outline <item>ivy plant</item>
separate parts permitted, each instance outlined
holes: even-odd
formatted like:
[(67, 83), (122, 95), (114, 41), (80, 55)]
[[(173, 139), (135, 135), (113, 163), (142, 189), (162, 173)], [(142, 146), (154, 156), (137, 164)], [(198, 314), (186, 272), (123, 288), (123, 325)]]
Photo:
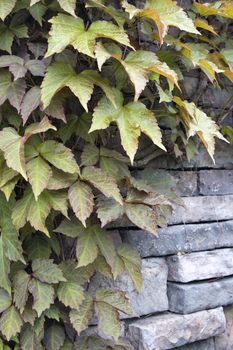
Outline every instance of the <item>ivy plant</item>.
[[(132, 346), (121, 339), (120, 312), (132, 316), (133, 312), (124, 291), (99, 288), (91, 292), (89, 286), (96, 272), (114, 280), (124, 273), (128, 274), (139, 294), (142, 282), (139, 255), (135, 250), (115, 239), (110, 229), (122, 224), (136, 226), (156, 236), (157, 228), (165, 225), (174, 203), (180, 203), (174, 194), (172, 179), (168, 174), (145, 167), (150, 160), (167, 153), (175, 157), (192, 159), (200, 140), (213, 159), (216, 137), (226, 142), (232, 138), (232, 128), (226, 124), (222, 125), (223, 117), (211, 118), (198, 104), (197, 95), (193, 100), (185, 93), (184, 80), (189, 71), (198, 74), (217, 88), (224, 86), (225, 81), (233, 82), (233, 42), (230, 37), (233, 14), (233, 1), (220, 1), (204, 3), (194, 1), (186, 11), (173, 0), (147, 0), (139, 5), (133, 2), (100, 0), (0, 0), (0, 233), (0, 349), (45, 350), (98, 349), (133, 350)], [(88, 325), (97, 321), (100, 331), (110, 340), (86, 333)], [(150, 141), (147, 151), (139, 143), (142, 136)]]

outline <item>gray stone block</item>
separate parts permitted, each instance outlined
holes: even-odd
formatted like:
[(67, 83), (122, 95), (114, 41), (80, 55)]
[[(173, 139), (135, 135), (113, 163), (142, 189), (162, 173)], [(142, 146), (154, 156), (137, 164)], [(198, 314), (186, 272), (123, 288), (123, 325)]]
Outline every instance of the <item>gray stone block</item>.
[[(140, 293), (137, 292), (131, 280), (127, 274), (124, 274), (117, 278), (115, 282), (99, 274), (95, 275), (90, 284), (89, 291), (94, 294), (96, 288), (100, 287), (125, 291), (135, 313), (135, 316), (145, 315), (156, 312), (160, 312), (168, 310), (167, 285), (167, 267), (165, 259), (161, 258), (153, 258), (151, 259), (144, 259), (142, 262), (142, 271), (143, 281), (142, 288)], [(122, 318), (126, 318), (130, 316), (122, 314)]]
[(169, 310), (177, 313), (186, 314), (202, 310), (211, 309), (221, 306), (226, 305), (233, 304), (233, 277), (229, 277), (213, 281), (185, 284), (175, 283), (168, 283), (168, 288)]
[(232, 211), (233, 203), (233, 195), (226, 195), (222, 196), (211, 196), (189, 197), (183, 197), (184, 206), (178, 206), (174, 209), (174, 213), (168, 221), (170, 225), (175, 224), (200, 222), (205, 221), (205, 222), (209, 221), (228, 220), (233, 219), (233, 209)]
[(180, 315), (168, 313), (139, 320), (129, 325), (127, 335), (133, 346), (134, 344), (136, 350), (167, 350), (197, 341), (206, 339), (223, 333), (226, 327), (225, 318), (222, 308), (212, 309), (213, 310), (202, 311), (187, 315)]
[(158, 230), (158, 238), (147, 232), (140, 230), (122, 230), (122, 239), (137, 249), (142, 257), (157, 256), (162, 256), (176, 254), (179, 252), (188, 252), (208, 250), (224, 247), (233, 247), (233, 220), (230, 221), (199, 224), (176, 225), (161, 229)]
[(220, 277), (228, 276), (233, 274), (233, 248), (227, 248), (210, 251), (200, 252), (196, 252), (188, 254), (167, 257), (168, 271), (168, 281), (184, 282), (184, 283), (197, 280), (201, 280)]
[(199, 184), (200, 194), (205, 195), (216, 195), (233, 194), (233, 170), (201, 170), (199, 173)]
[(224, 308), (224, 311), (226, 319), (226, 329), (224, 333), (220, 335), (215, 338), (215, 350), (233, 350), (233, 305), (232, 305)]
[(211, 338), (203, 341), (199, 341), (191, 344), (185, 345), (174, 349), (181, 350), (215, 350), (214, 338)]
[(174, 179), (175, 177), (176, 183), (175, 190), (178, 195), (183, 196), (194, 196), (198, 194), (197, 181), (197, 172), (193, 171), (171, 171), (169, 172)]

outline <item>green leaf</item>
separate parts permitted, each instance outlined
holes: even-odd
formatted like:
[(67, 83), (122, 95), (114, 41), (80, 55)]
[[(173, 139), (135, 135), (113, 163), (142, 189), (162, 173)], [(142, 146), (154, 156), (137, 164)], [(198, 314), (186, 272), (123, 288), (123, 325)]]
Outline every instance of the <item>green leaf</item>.
[(126, 269), (129, 275), (134, 283), (135, 287), (140, 294), (142, 284), (141, 263), (140, 255), (139, 255), (137, 251), (128, 245), (124, 244), (120, 246), (118, 250), (118, 254), (123, 261)]
[(27, 163), (27, 173), (36, 201), (38, 197), (48, 185), (50, 177), (52, 176), (52, 172), (51, 168), (48, 164), (48, 163), (44, 161), (42, 157), (38, 156), (39, 157), (34, 158)]
[(126, 296), (124, 292), (120, 291), (113, 291), (108, 289), (100, 288), (96, 290), (96, 300), (98, 303), (101, 302), (105, 303), (124, 313), (128, 315), (132, 315), (133, 311)]
[(78, 333), (79, 334), (88, 327), (89, 322), (90, 322), (93, 315), (94, 308), (94, 304), (92, 298), (87, 295), (86, 296), (80, 307), (78, 311), (76, 310), (71, 310), (70, 313), (70, 320), (74, 328)]
[(56, 232), (61, 233), (69, 237), (74, 238), (78, 237), (81, 234), (85, 231), (85, 227), (81, 224), (79, 220), (75, 218), (76, 219), (68, 220), (66, 219), (62, 221), (62, 223), (53, 231)]
[(43, 282), (51, 284), (52, 283), (57, 283), (61, 281), (66, 281), (66, 280), (63, 275), (62, 272), (58, 266), (59, 265), (54, 264), (52, 259), (37, 259), (32, 262), (32, 266), (33, 276)]
[(8, 127), (9, 128), (4, 128), (0, 133), (0, 149), (3, 151), (6, 162), (8, 166), (19, 173), (27, 180), (26, 168), (24, 150), (24, 140), (15, 130), (15, 129)]
[(116, 342), (119, 338), (121, 334), (121, 324), (119, 320), (119, 316), (117, 310), (113, 307), (111, 305), (107, 304), (104, 302), (97, 302), (96, 305), (98, 316), (99, 325), (100, 329), (104, 332), (105, 335), (115, 338), (114, 339)]
[(81, 181), (76, 181), (70, 188), (68, 192), (68, 195), (71, 206), (76, 216), (82, 223), (86, 228), (86, 221), (87, 219), (91, 214), (93, 210), (94, 204), (94, 197), (93, 193), (91, 189), (88, 185)]
[(44, 192), (38, 197), (37, 202), (33, 197), (29, 205), (28, 212), (26, 213), (27, 217), (27, 219), (30, 223), (35, 229), (45, 233), (48, 237), (49, 236), (49, 232), (46, 226), (45, 225), (45, 221), (49, 214), (51, 207), (47, 197), (45, 193)]
[(85, 298), (84, 292), (83, 288), (76, 283), (72, 282), (62, 282), (61, 284), (60, 282), (57, 292), (58, 298), (64, 305), (68, 307), (68, 306), (74, 309), (79, 310), (79, 308)]
[(42, 312), (49, 308), (52, 303), (53, 303), (54, 299), (54, 290), (52, 286), (46, 283), (40, 282), (40, 281), (36, 279), (32, 279), (29, 284), (29, 290), (32, 295), (34, 300), (33, 305), (33, 309), (37, 311), (38, 316), (41, 316)]
[(22, 116), (23, 122), (24, 126), (25, 125), (29, 117), (32, 113), (40, 104), (41, 95), (40, 88), (37, 86), (35, 86), (26, 92), (22, 101), (20, 112)]
[(101, 226), (103, 227), (108, 223), (116, 220), (121, 217), (124, 213), (124, 207), (112, 199), (108, 199), (100, 197), (99, 199), (98, 197), (98, 202), (97, 215), (101, 222)]
[(86, 229), (84, 232), (79, 234), (79, 240), (78, 238), (76, 253), (78, 261), (78, 267), (85, 266), (86, 266), (91, 263), (94, 262), (98, 254), (98, 247), (95, 238), (94, 229), (96, 228), (92, 226), (91, 227)]
[(120, 91), (116, 90), (115, 89), (117, 105), (116, 109), (107, 98), (103, 97), (99, 102), (94, 112), (92, 125), (90, 131), (91, 132), (96, 130), (105, 129), (109, 126), (111, 122), (116, 122), (120, 132), (122, 145), (130, 158), (132, 163), (138, 147), (138, 139), (142, 131), (153, 141), (153, 143), (164, 150), (166, 150), (162, 143), (162, 135), (157, 123), (156, 119), (152, 112), (146, 108), (146, 106), (140, 102), (131, 102), (123, 106), (123, 96)]
[(10, 262), (8, 258), (6, 258), (4, 250), (3, 239), (2, 235), (0, 238), (0, 287), (1, 287), (6, 290), (10, 295), (11, 291), (11, 288), (10, 281), (8, 276), (10, 272)]
[(12, 1), (5, 0), (1, 0), (0, 5), (0, 17), (3, 22), (6, 17), (6, 16), (10, 14), (14, 7), (16, 3), (16, 0), (10, 0)]
[(23, 323), (20, 315), (16, 308), (13, 306), (10, 307), (10, 308), (5, 311), (2, 315), (0, 319), (0, 330), (7, 340), (8, 341), (20, 331), (22, 324)]
[(77, 16), (75, 15), (76, 1), (77, 0), (58, 0), (58, 1), (60, 5), (63, 10), (69, 13), (73, 16)]
[(38, 149), (39, 152), (42, 157), (57, 168), (71, 174), (78, 173), (79, 173), (79, 168), (70, 149), (66, 147), (61, 143), (55, 142), (57, 141), (46, 141), (39, 146)]
[(64, 216), (68, 218), (68, 204), (67, 193), (62, 191), (45, 191), (44, 193), (47, 199), (47, 200), (53, 209), (57, 211), (62, 213)]
[(52, 175), (49, 180), (47, 187), (47, 189), (52, 190), (58, 190), (70, 187), (77, 179), (77, 174), (72, 174), (66, 173), (62, 171), (55, 168), (53, 168), (52, 171)]
[[(85, 110), (88, 111), (87, 104), (91, 97), (95, 85), (99, 86), (105, 93), (108, 98), (114, 103), (114, 96), (111, 88), (108, 84), (97, 72), (89, 70), (85, 70), (78, 75), (71, 66), (62, 62), (56, 62), (49, 66), (44, 79), (42, 85), (41, 97), (44, 108), (48, 107), (51, 101), (55, 94), (65, 87), (69, 87), (70, 89), (79, 100)], [(56, 74), (56, 80), (53, 79)]]
[(94, 231), (96, 244), (97, 244), (100, 251), (111, 268), (113, 271), (115, 262), (116, 254), (115, 248), (111, 237), (109, 233), (106, 231), (102, 229), (97, 225), (96, 225), (93, 227)]
[(65, 339), (65, 333), (63, 327), (59, 324), (57, 322), (53, 322), (53, 323), (50, 327), (45, 330), (44, 341), (46, 348), (52, 350), (59, 350), (64, 343)]
[(125, 210), (126, 214), (131, 221), (137, 226), (153, 234), (157, 234), (157, 218), (158, 220), (157, 213), (152, 208), (146, 205), (142, 204), (136, 204), (126, 203), (125, 206)]
[(54, 126), (50, 123), (48, 118), (45, 116), (40, 122), (29, 124), (31, 125), (27, 127), (25, 131), (25, 136), (30, 136), (36, 134), (42, 133), (47, 131), (50, 129), (57, 130), (55, 126)]
[(34, 260), (39, 258), (42, 259), (48, 259), (50, 256), (51, 252), (51, 248), (46, 240), (44, 236), (43, 237), (40, 233), (30, 236), (28, 239), (24, 241), (24, 247), (25, 249), (29, 260)]
[(22, 314), (25, 308), (26, 303), (28, 299), (28, 286), (30, 279), (30, 275), (25, 272), (26, 271), (20, 270), (14, 275), (13, 280), (13, 285), (14, 301), (15, 305), (19, 310), (21, 314)]
[(83, 179), (89, 182), (107, 197), (111, 197), (121, 204), (122, 204), (122, 198), (120, 194), (119, 188), (118, 188), (114, 178), (104, 171), (98, 168), (91, 166), (89, 167), (85, 167), (83, 170), (82, 175)]
[(99, 158), (99, 151), (98, 147), (90, 143), (87, 143), (84, 147), (81, 157), (81, 165), (84, 166), (92, 166), (96, 164), (98, 162)]
[(81, 53), (85, 54), (91, 57), (94, 57), (94, 48), (96, 39), (102, 37), (111, 39), (116, 41), (123, 45), (130, 46), (129, 40), (127, 35), (124, 30), (110, 22), (104, 21), (99, 21), (93, 22), (87, 30), (85, 30), (84, 23), (80, 17), (76, 18), (66, 15), (62, 14), (58, 14), (57, 16), (52, 18), (49, 23), (52, 23), (52, 28), (50, 32), (50, 37), (48, 43), (48, 50), (45, 57), (47, 57), (55, 53), (62, 52), (66, 46), (71, 45), (77, 50)]
[(44, 312), (44, 314), (47, 318), (55, 320), (59, 322), (60, 320), (60, 311), (58, 307), (54, 305), (51, 306), (51, 307)]
[(27, 221), (27, 217), (29, 209), (31, 204), (34, 199), (34, 197), (30, 187), (27, 187), (22, 198), (16, 201), (14, 207), (13, 206), (12, 217), (13, 223), (17, 229), (19, 229), (23, 227), (26, 223)]
[(20, 333), (20, 341), (21, 349), (24, 350), (35, 350), (40, 349), (40, 345), (41, 343), (40, 338), (37, 337), (31, 325), (25, 325)]
[(4, 289), (0, 288), (0, 311), (1, 313), (10, 307), (12, 303), (12, 299), (11, 297)]

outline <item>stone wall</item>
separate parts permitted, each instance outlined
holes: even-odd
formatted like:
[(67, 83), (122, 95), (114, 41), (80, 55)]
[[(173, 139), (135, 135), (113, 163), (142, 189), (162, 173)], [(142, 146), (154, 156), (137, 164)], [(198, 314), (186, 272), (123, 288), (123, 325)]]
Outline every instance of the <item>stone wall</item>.
[[(137, 293), (127, 275), (121, 276), (114, 284), (100, 275), (96, 275), (90, 288), (101, 286), (124, 289), (127, 293), (135, 312), (135, 318), (128, 319), (122, 314), (122, 335), (129, 340), (136, 350), (164, 350), (169, 349), (192, 350), (228, 350), (233, 349), (233, 147), (222, 143), (217, 147), (216, 164), (209, 162), (208, 157), (206, 162), (202, 152), (194, 160), (192, 164), (175, 165), (166, 158), (166, 168), (177, 180), (177, 189), (183, 200), (185, 207), (177, 206), (167, 228), (160, 229), (157, 238), (122, 221), (118, 223), (118, 229), (113, 233), (120, 235), (121, 239), (138, 249), (142, 257), (142, 264), (143, 284), (141, 294)], [(158, 159), (153, 165), (156, 169), (164, 166), (164, 160)]]

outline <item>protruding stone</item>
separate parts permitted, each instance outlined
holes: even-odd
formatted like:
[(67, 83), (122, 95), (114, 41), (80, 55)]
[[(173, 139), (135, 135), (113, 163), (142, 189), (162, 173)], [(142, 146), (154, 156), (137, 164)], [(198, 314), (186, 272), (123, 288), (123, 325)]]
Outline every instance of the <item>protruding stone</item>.
[(233, 247), (233, 220), (230, 221), (199, 224), (177, 225), (166, 227), (168, 228), (159, 229), (157, 237), (147, 232), (140, 230), (122, 230), (122, 239), (137, 249), (142, 257), (161, 256), (176, 254), (179, 252), (191, 252), (207, 250), (224, 247)]
[(233, 194), (233, 170), (201, 170), (199, 173), (199, 184), (200, 194), (203, 195), (218, 195)]
[[(150, 259), (144, 259), (142, 262), (142, 273), (143, 281), (142, 288), (140, 293), (137, 292), (130, 278), (126, 273), (118, 278), (115, 282), (97, 273), (92, 280), (89, 289), (91, 293), (95, 291), (98, 287), (113, 289), (119, 289), (125, 291), (127, 296), (128, 297), (136, 316), (146, 315), (152, 313), (156, 312), (160, 312), (168, 310), (167, 287), (167, 267), (165, 259), (161, 258), (154, 258)], [(126, 318), (127, 316), (122, 314), (122, 318)]]
[(202, 282), (198, 282), (186, 284), (174, 283), (168, 283), (168, 288), (169, 310), (177, 313), (186, 314), (202, 310), (215, 308), (219, 306), (233, 304), (233, 277), (227, 277), (214, 281)]
[(210, 251), (198, 252), (187, 254), (182, 255), (171, 256), (167, 258), (168, 270), (168, 281), (184, 282), (184, 283), (197, 280), (201, 280), (221, 277), (228, 276), (233, 274), (233, 248), (227, 248), (225, 249), (221, 249)]
[(232, 211), (233, 203), (233, 195), (226, 195), (222, 196), (210, 196), (188, 197), (183, 197), (184, 206), (178, 206), (176, 207), (172, 216), (169, 220), (169, 224), (192, 223), (206, 221), (204, 222), (211, 221), (228, 220), (233, 219), (233, 209)]
[(225, 317), (222, 308), (212, 309), (213, 310), (202, 311), (187, 315), (180, 315), (169, 313), (151, 317), (134, 322), (128, 326), (128, 337), (137, 350), (167, 350), (197, 341), (206, 339), (223, 333), (225, 329), (226, 325)]
[(215, 338), (215, 350), (232, 350), (233, 348), (233, 305), (232, 305), (224, 308), (224, 311), (226, 319), (226, 329), (224, 333), (220, 335)]

